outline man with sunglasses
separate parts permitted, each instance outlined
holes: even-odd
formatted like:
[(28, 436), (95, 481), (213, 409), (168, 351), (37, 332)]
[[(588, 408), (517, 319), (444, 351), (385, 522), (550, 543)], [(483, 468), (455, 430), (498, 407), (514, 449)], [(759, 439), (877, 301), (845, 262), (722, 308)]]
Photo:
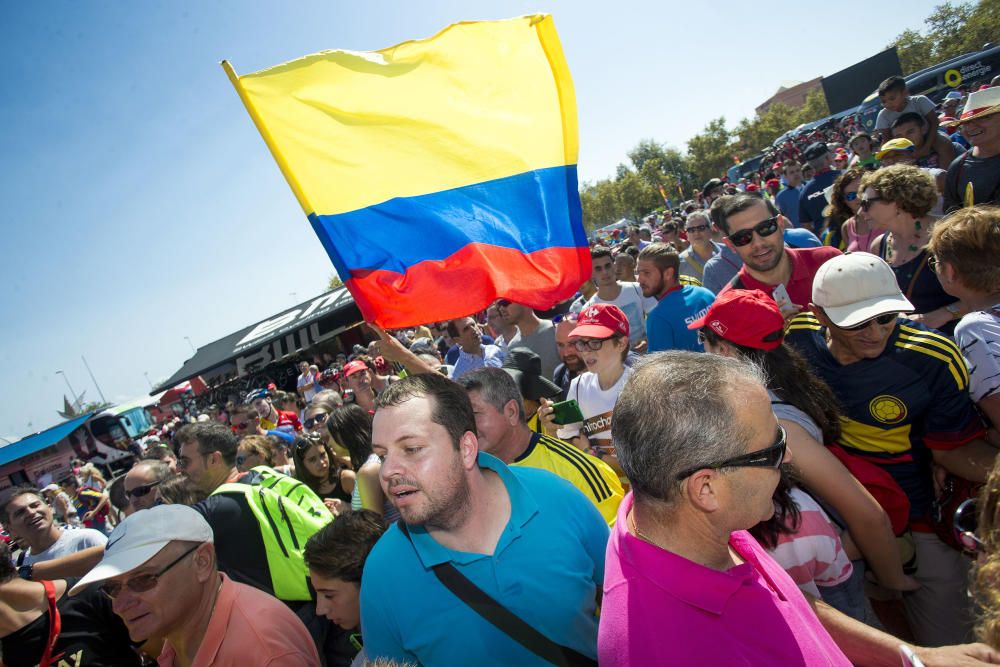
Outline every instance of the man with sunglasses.
[[(732, 289), (758, 289), (775, 299), (786, 318), (806, 309), (811, 301), (813, 276), (826, 261), (841, 254), (838, 249), (830, 247), (802, 248), (794, 249), (786, 247), (782, 232), (787, 222), (770, 201), (750, 193), (724, 197), (717, 206), (715, 220), (726, 236), (725, 243), (743, 260), (743, 265), (730, 282), (719, 294)], [(787, 299), (782, 298), (782, 292), (787, 292)]]
[(685, 229), (690, 246), (680, 253), (680, 274), (693, 277), (703, 283), (705, 266), (710, 259), (722, 251), (722, 247), (712, 240), (712, 223), (707, 211), (697, 211), (689, 215), (685, 223)]
[(124, 489), (130, 505), (131, 512), (151, 508), (157, 504), (159, 500), (158, 485), (171, 476), (169, 465), (159, 461), (138, 461), (126, 475), (124, 481)]
[(813, 311), (791, 320), (786, 341), (796, 347), (837, 396), (842, 412), (840, 445), (850, 454), (886, 470), (910, 503), (910, 529), (916, 556), (916, 572), (912, 575), (923, 587), (906, 595), (903, 600), (909, 622), (917, 641), (931, 646), (963, 642), (971, 637), (972, 611), (967, 594), (968, 561), (936, 536), (931, 521), (935, 490), (931, 464), (972, 482), (985, 482), (996, 452), (982, 439), (986, 432), (968, 394), (969, 374), (959, 349), (949, 338), (898, 315), (914, 310), (899, 288), (891, 268), (882, 259), (867, 253), (853, 253), (832, 259), (817, 271), (813, 288)]
[(123, 521), (111, 535), (102, 561), (71, 589), (71, 596), (96, 582), (113, 602), (113, 610), (124, 621), (134, 642), (154, 637), (165, 639), (158, 661), (160, 666), (189, 665), (266, 665), (270, 667), (319, 667), (320, 661), (313, 642), (302, 622), (282, 602), (252, 587), (231, 580), (217, 569), (212, 528), (196, 510), (182, 505), (165, 505), (137, 512)]

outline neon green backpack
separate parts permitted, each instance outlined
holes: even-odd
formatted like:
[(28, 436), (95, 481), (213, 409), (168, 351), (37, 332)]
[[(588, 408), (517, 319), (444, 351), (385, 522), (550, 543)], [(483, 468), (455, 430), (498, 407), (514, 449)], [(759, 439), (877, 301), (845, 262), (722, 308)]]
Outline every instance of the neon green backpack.
[(311, 599), (308, 583), (308, 571), (303, 555), (306, 542), (314, 534), (334, 519), (332, 514), (315, 492), (302, 482), (266, 466), (256, 466), (237, 482), (223, 484), (211, 494), (243, 495), (259, 523), (264, 544), (274, 593), (277, 598), (286, 601), (303, 601)]

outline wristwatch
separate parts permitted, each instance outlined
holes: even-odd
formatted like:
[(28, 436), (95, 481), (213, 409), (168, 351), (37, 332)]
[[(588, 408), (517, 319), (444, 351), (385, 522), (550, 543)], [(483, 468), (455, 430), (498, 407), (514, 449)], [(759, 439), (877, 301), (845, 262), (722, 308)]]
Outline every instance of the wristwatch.
[(25, 564), (27, 565), (22, 565), (17, 568), (17, 573), (20, 578), (27, 580), (32, 580), (33, 570), (33, 564)]
[(952, 315), (952, 319), (957, 319), (961, 317), (961, 311), (957, 303), (958, 302), (954, 302), (944, 306), (944, 309)]

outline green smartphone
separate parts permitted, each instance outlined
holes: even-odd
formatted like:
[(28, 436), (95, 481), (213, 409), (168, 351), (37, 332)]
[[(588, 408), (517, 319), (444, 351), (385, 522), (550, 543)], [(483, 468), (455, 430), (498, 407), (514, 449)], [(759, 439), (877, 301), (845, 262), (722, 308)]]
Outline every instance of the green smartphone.
[(583, 421), (584, 417), (578, 403), (574, 398), (569, 400), (560, 402), (553, 404), (553, 419), (556, 424), (561, 425), (571, 424)]

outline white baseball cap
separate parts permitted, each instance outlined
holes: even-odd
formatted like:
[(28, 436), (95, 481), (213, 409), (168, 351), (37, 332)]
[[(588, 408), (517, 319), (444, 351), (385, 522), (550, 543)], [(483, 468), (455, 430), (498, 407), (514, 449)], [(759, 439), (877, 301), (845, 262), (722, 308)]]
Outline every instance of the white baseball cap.
[(854, 252), (835, 257), (827, 261), (818, 270), (813, 280), (812, 300), (815, 305), (822, 307), (828, 318), (838, 327), (848, 328), (885, 314), (896, 312), (912, 312), (914, 307), (901, 291), (891, 268), (885, 261), (873, 254), (862, 252)]
[(171, 541), (214, 542), (213, 531), (203, 516), (191, 507), (173, 504), (156, 506), (150, 509), (137, 511), (119, 524), (108, 538), (102, 560), (71, 589), (70, 594), (74, 595), (91, 584), (127, 573), (137, 568), (153, 557)]

